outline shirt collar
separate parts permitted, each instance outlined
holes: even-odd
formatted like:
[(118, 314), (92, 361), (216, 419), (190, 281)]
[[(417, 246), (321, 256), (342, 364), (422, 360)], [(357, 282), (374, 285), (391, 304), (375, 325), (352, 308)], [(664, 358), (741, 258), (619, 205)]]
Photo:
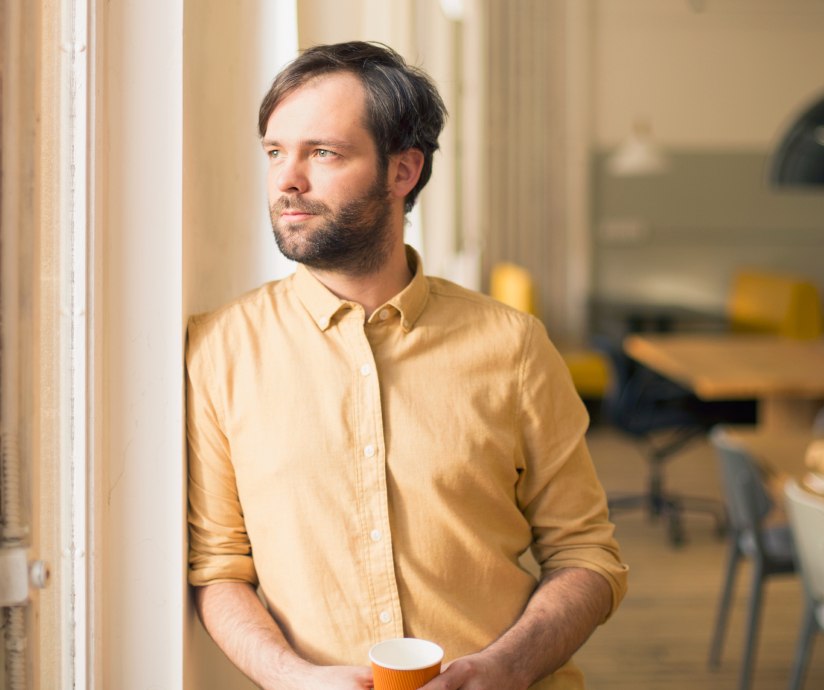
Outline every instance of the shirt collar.
[(401, 326), (405, 332), (411, 331), (424, 310), (428, 300), (430, 289), (429, 283), (424, 274), (422, 261), (420, 256), (415, 249), (407, 245), (406, 250), (408, 265), (413, 273), (413, 277), (409, 284), (399, 293), (391, 299), (382, 307), (378, 308), (372, 318), (379, 314), (382, 308), (393, 307), (400, 313), (400, 320)]
[[(400, 325), (406, 333), (412, 330), (427, 304), (430, 288), (424, 274), (421, 257), (413, 248), (407, 245), (406, 249), (407, 259), (414, 276), (409, 284), (400, 292), (375, 311), (370, 320), (374, 320), (385, 309), (393, 309), (400, 313)], [(353, 303), (339, 298), (330, 291), (304, 266), (299, 264), (294, 277), (298, 297), (319, 328), (325, 332), (333, 322), (336, 315), (343, 310), (352, 308)]]

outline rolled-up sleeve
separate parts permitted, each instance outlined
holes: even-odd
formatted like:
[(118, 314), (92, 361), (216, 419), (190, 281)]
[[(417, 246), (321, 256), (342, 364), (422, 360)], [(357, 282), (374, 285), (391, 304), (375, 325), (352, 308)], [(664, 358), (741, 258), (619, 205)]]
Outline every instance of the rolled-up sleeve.
[(198, 586), (221, 582), (247, 582), (258, 584), (232, 464), (229, 444), (221, 424), (222, 402), (215, 390), (215, 383), (223, 378), (214, 368), (209, 349), (208, 322), (194, 317), (189, 321), (186, 357), (187, 387), (188, 496), (189, 554), (189, 583)]
[(525, 346), (520, 376), (521, 399), (520, 422), (523, 463), (517, 489), (518, 501), (531, 526), (533, 534), (533, 553), (544, 574), (561, 568), (580, 567), (598, 572), (609, 582), (613, 593), (611, 615), (626, 593), (628, 568), (622, 561), (614, 534), (614, 526), (609, 520), (605, 493), (598, 479), (585, 439), (588, 417), (561, 356), (550, 342), (543, 327), (535, 323)]

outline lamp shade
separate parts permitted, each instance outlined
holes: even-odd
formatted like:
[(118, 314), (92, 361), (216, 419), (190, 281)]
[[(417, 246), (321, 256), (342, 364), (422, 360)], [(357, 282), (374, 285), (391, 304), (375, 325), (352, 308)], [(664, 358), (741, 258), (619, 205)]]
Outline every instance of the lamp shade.
[(776, 186), (824, 186), (824, 96), (810, 106), (796, 119), (783, 136), (772, 157), (769, 168), (769, 182)]
[(649, 125), (643, 122), (637, 121), (629, 135), (613, 153), (607, 158), (607, 169), (610, 174), (617, 177), (629, 177), (655, 175), (665, 172), (669, 166), (666, 158), (652, 139)]

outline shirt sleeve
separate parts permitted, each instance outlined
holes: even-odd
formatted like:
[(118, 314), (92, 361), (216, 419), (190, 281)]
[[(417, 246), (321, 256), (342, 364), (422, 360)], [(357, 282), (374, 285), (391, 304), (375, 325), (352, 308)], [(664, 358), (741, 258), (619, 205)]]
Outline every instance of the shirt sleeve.
[(569, 372), (561, 356), (551, 343), (542, 325), (534, 319), (526, 340), (520, 376), (521, 400), (520, 423), (523, 463), (517, 489), (517, 496), (521, 509), (531, 525), (533, 536), (532, 550), (543, 574), (562, 568), (579, 567), (593, 570), (605, 577), (612, 589), (612, 615), (626, 592), (628, 567), (621, 561), (618, 545), (614, 537), (614, 525), (609, 521), (606, 497), (595, 471), (585, 439), (588, 422), (587, 412), (575, 389)]
[(216, 372), (210, 355), (206, 324), (193, 317), (189, 323), (186, 358), (187, 386), (188, 497), (189, 555), (189, 581), (191, 585), (200, 586), (221, 582), (247, 582), (257, 585), (257, 579), (232, 464), (229, 443), (221, 423), (222, 404), (216, 390), (221, 382), (221, 376)]

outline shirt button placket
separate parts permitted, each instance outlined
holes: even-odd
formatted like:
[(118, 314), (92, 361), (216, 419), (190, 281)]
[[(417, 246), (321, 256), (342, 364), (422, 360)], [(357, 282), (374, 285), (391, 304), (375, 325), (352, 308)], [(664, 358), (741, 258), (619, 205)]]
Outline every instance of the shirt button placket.
[[(400, 624), (400, 613), (397, 609), (397, 594), (391, 549), (391, 537), (385, 511), (386, 496), (382, 493), (385, 489), (384, 467), (380, 457), (381, 449), (381, 402), (377, 369), (371, 357), (372, 353), (370, 348), (368, 357), (362, 351), (357, 371), (362, 382), (360, 388), (363, 395), (364, 421), (373, 420), (370, 424), (363, 427), (361, 452), (364, 463), (363, 475), (370, 478), (366, 485), (368, 494), (365, 504), (369, 506), (365, 517), (371, 527), (367, 533), (370, 567), (369, 579), (374, 584), (372, 605), (380, 635), (401, 635), (403, 630), (396, 630)], [(378, 315), (383, 322), (390, 318), (392, 312), (383, 308)]]
[[(379, 595), (379, 599), (375, 603), (376, 606), (382, 606), (378, 612), (378, 619), (381, 625), (384, 626), (391, 624), (394, 619), (391, 608), (391, 602), (385, 600), (385, 596)], [(375, 549), (382, 549), (387, 546), (383, 543), (383, 531), (376, 526), (369, 532), (369, 537)], [(376, 456), (377, 452), (376, 447), (370, 443), (363, 447), (363, 454), (365, 458), (370, 460)], [(379, 581), (384, 579), (380, 576)]]

